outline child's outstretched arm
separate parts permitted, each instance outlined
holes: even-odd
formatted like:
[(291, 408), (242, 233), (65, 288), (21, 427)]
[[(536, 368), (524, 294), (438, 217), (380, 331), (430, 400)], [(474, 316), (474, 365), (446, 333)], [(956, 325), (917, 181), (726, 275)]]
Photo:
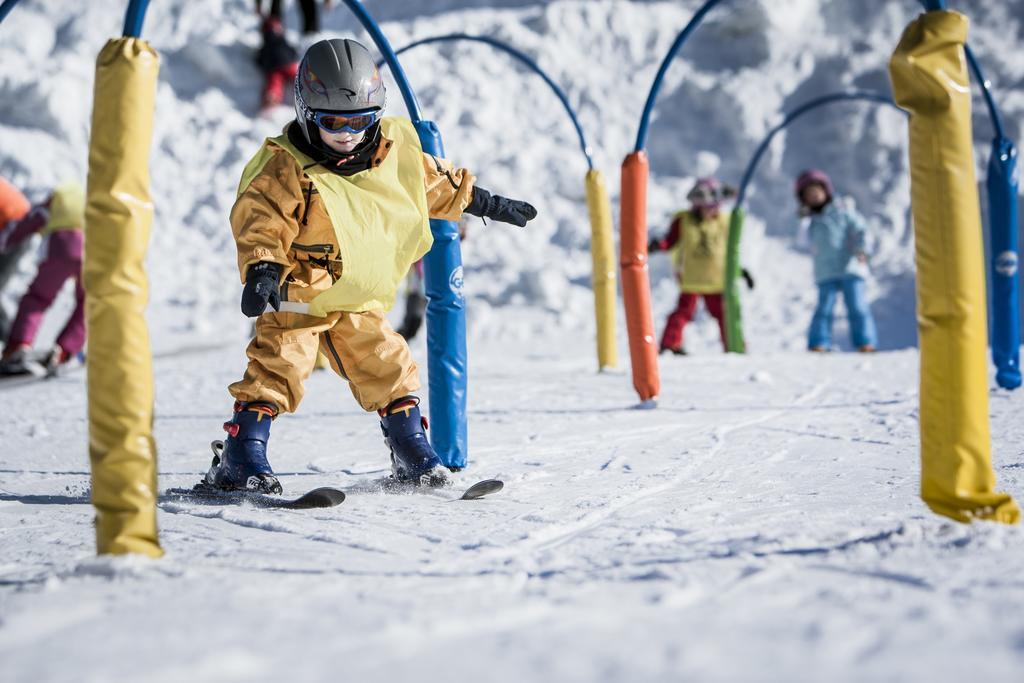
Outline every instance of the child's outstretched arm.
[(669, 231), (666, 236), (662, 238), (653, 238), (649, 241), (648, 248), (649, 252), (665, 251), (670, 249), (675, 246), (679, 239), (681, 226), (681, 220), (678, 216), (672, 220)]
[(455, 169), (451, 163), (428, 154), (424, 154), (425, 181), (430, 217), (445, 220), (456, 220), (466, 213), (516, 225), (522, 228), (537, 215), (536, 209), (529, 203), (493, 194), (477, 185), (475, 177), (466, 169)]

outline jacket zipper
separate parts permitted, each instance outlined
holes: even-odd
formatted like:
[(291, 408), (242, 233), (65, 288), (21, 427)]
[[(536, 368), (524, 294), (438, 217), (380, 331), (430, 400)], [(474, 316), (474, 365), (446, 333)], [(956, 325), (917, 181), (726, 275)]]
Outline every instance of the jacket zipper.
[(323, 244), (305, 245), (293, 242), (291, 246), (294, 249), (314, 253), (318, 253), (331, 254), (333, 251), (333, 244)]
[(304, 192), (305, 200), (305, 204), (303, 216), (301, 222), (303, 226), (307, 226), (308, 217), (311, 201), (312, 194), (318, 191), (311, 184), (307, 191)]

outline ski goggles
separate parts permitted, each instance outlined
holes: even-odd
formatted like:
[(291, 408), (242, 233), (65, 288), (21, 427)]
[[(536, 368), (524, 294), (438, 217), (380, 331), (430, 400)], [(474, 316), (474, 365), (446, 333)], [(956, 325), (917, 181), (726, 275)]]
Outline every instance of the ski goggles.
[(691, 190), (687, 195), (687, 199), (693, 204), (699, 206), (713, 206), (719, 204), (722, 198), (721, 193), (709, 186), (701, 185)]
[(382, 114), (380, 110), (371, 110), (373, 111), (345, 113), (313, 112), (313, 120), (319, 128), (331, 133), (347, 132), (357, 134), (366, 130), (380, 120)]

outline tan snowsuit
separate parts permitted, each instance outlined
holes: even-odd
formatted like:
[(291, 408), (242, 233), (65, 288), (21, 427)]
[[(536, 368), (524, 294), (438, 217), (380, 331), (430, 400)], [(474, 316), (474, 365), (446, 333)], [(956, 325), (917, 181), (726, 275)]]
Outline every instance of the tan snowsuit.
[[(281, 301), (309, 303), (338, 283), (343, 286), (350, 269), (354, 278), (357, 264), (344, 263), (338, 235), (354, 250), (405, 268), (430, 247), (430, 232), (410, 237), (415, 248), (397, 246), (380, 236), (395, 231), (391, 215), (380, 215), (372, 195), (357, 215), (367, 223), (354, 228), (333, 225), (327, 202), (336, 216), (343, 213), (337, 199), (324, 199), (324, 169), (301, 164), (283, 136), (268, 141), (263, 150), (271, 155), (246, 187), (244, 182), (231, 213), (231, 223), (237, 246), (239, 268), (243, 281), (250, 265), (265, 260), (282, 265)], [(384, 316), (392, 300), (386, 291), (363, 310), (357, 305), (335, 306), (322, 317), (290, 312), (263, 313), (256, 321), (256, 334), (247, 350), (249, 363), (243, 379), (228, 388), (236, 401), (272, 403), (280, 412), (295, 412), (302, 398), (304, 382), (312, 372), (320, 349), (336, 373), (348, 380), (355, 398), (366, 411), (383, 410), (391, 401), (419, 390), (418, 368), (404, 339), (394, 331)], [(421, 162), (428, 217), (456, 221), (470, 202), (475, 178), (467, 169), (455, 169), (449, 162), (421, 152), (407, 122), (386, 119), (383, 133), (396, 139), (382, 138), (369, 169), (354, 175), (356, 185), (364, 174), (383, 174), (398, 161), (407, 165)], [(340, 175), (326, 180), (337, 185)], [(396, 255), (380, 253), (391, 248)], [(358, 243), (347, 241), (354, 234)]]

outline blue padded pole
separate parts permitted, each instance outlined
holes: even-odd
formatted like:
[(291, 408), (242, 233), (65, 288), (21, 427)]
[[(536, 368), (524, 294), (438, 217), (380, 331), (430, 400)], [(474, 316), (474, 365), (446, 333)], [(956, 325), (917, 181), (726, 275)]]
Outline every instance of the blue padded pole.
[(999, 386), (1005, 389), (1017, 389), (1022, 383), (1019, 356), (1021, 338), (1019, 300), (1019, 192), (1017, 166), (1017, 151), (1013, 142), (1005, 134), (1002, 118), (993, 96), (990, 81), (984, 77), (980, 64), (969, 46), (964, 46), (968, 64), (982, 91), (995, 133), (987, 171), (986, 186), (989, 225), (990, 269), (992, 287), (990, 301), (990, 339), (993, 361), (997, 368), (996, 379)]
[(123, 31), (123, 37), (132, 37), (137, 38), (141, 36), (142, 28), (146, 12), (148, 8), (149, 0), (131, 0), (126, 13)]
[(1019, 241), (1017, 227), (1019, 223), (1017, 153), (1012, 141), (1004, 137), (997, 137), (993, 142), (986, 181), (989, 210), (991, 265), (991, 346), (993, 361), (997, 367), (996, 380), (1003, 389), (1017, 389), (1022, 383), (1019, 354), (1021, 339), (1021, 327), (1019, 301)]
[[(426, 320), (428, 355), (428, 381), (431, 443), (445, 465), (457, 468), (465, 467), (468, 460), (467, 418), (467, 364), (465, 308), (462, 285), (463, 272), (461, 251), (457, 225), (451, 221), (430, 220), (435, 245), (424, 258), (425, 286), (427, 301)], [(344, 0), (368, 32), (390, 68), (399, 87), (425, 152), (443, 157), (443, 145), (438, 128), (433, 122), (423, 120), (413, 89), (390, 43), (360, 0)]]
[[(431, 219), (430, 224), (434, 239), (434, 246), (424, 259), (425, 293), (428, 301), (426, 314), (431, 430), (431, 442), (445, 466), (463, 469), (468, 463), (467, 398), (468, 386), (465, 303), (463, 291), (463, 269), (458, 226), (455, 222)], [(439, 157), (444, 157), (443, 141), (436, 125), (429, 121), (416, 121), (415, 125), (424, 151)]]
[(401, 54), (418, 46), (435, 43), (463, 41), (477, 42), (491, 46), (510, 55), (542, 78), (558, 98), (571, 120), (578, 137), (581, 150), (586, 159), (589, 171), (594, 168), (591, 148), (587, 141), (576, 112), (570, 103), (568, 97), (562, 88), (539, 66), (535, 60), (516, 48), (502, 41), (490, 37), (457, 33), (430, 37), (415, 41), (397, 50), (396, 54)]

